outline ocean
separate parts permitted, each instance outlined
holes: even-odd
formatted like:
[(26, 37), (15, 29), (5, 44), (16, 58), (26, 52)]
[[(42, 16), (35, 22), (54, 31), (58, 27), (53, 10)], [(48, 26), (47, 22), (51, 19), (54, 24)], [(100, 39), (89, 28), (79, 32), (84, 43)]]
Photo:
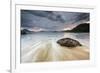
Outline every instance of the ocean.
[[(44, 60), (45, 61), (45, 59), (47, 59), (47, 58), (44, 58), (45, 55), (42, 54), (46, 54), (47, 52), (50, 54), (48, 57), (50, 58), (48, 60), (50, 59), (51, 60), (51, 58), (53, 58), (53, 60), (61, 60), (61, 59), (59, 59), (60, 56), (58, 56), (58, 55), (63, 55), (63, 54), (66, 53), (65, 55), (68, 54), (66, 52), (68, 52), (68, 51), (65, 52), (63, 49), (61, 49), (62, 47), (59, 48), (58, 44), (56, 43), (58, 39), (58, 40), (63, 38), (71, 38), (74, 39), (78, 41), (84, 46), (87, 46), (85, 48), (84, 47), (81, 49), (81, 48), (78, 49), (78, 47), (75, 52), (76, 54), (79, 54), (80, 58), (82, 57), (82, 59), (84, 59), (84, 55), (86, 59), (87, 57), (89, 57), (88, 54), (89, 51), (87, 53), (85, 51), (87, 51), (87, 50), (85, 50), (86, 48), (87, 47), (89, 49), (89, 42), (91, 42), (89, 41), (89, 33), (67, 33), (67, 32), (36, 32), (31, 34), (26, 34), (21, 36), (21, 43), (20, 44), (21, 45), (21, 48), (20, 49), (21, 49), (20, 55), (21, 54), (21, 61), (23, 64), (24, 62), (26, 63), (26, 62), (30, 62), (30, 63), (34, 61), (41, 61), (41, 60)], [(76, 60), (77, 56), (76, 57), (74, 57), (74, 53), (73, 53), (73, 57), (71, 57), (71, 58), (69, 57), (70, 59), (74, 59), (75, 58)], [(79, 49), (83, 51), (81, 51), (82, 53), (80, 53)], [(71, 50), (69, 50), (71, 54), (72, 53)], [(82, 54), (83, 53), (83, 57), (80, 54)], [(67, 55), (69, 56), (72, 55), (72, 54)], [(52, 50), (49, 52), (50, 49)], [(50, 56), (50, 55), (53, 55), (53, 56)], [(84, 50), (82, 50), (83, 48)], [(53, 55), (53, 53), (55, 54)], [(56, 54), (56, 53), (58, 53)], [(57, 54), (59, 54), (57, 55)], [(39, 56), (41, 56), (39, 57)], [(64, 57), (62, 56), (64, 58)], [(54, 57), (56, 57), (54, 58)], [(40, 59), (42, 59), (40, 60)], [(44, 47), (44, 48), (43, 48)], [(66, 49), (67, 49), (67, 48)], [(72, 50), (73, 51), (73, 50)], [(78, 51), (79, 51), (79, 52)], [(64, 53), (63, 52), (64, 52)], [(66, 58), (66, 57), (65, 57)], [(68, 58), (67, 58), (68, 59)]]

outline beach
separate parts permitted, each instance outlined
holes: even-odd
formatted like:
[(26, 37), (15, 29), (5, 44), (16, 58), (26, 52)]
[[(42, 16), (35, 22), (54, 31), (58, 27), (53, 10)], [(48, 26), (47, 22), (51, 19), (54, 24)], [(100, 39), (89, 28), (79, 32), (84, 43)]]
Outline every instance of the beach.
[(21, 58), (21, 62), (25, 63), (34, 62), (44, 62), (59, 61), (67, 61), (71, 60), (69, 61), (82, 60), (89, 60), (89, 48), (85, 46), (79, 46), (70, 48), (68, 47), (61, 46), (54, 41), (52, 40), (43, 40), (39, 42), (35, 45), (34, 46), (30, 46), (30, 48), (25, 50), (23, 50), (23, 56)]

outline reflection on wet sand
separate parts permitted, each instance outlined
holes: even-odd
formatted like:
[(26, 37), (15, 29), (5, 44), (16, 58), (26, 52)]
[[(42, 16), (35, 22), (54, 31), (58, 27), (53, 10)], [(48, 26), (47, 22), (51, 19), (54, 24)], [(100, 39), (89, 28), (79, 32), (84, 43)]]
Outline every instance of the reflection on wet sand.
[(36, 44), (36, 46), (31, 46), (26, 49), (28, 50), (23, 50), (23, 52), (21, 58), (21, 62), (27, 63), (30, 62), (41, 62), (56, 61), (61, 61), (76, 60), (88, 60), (89, 58), (89, 48), (85, 46), (78, 46), (73, 48), (63, 47), (58, 44), (52, 40), (43, 40), (45, 41), (41, 41)]

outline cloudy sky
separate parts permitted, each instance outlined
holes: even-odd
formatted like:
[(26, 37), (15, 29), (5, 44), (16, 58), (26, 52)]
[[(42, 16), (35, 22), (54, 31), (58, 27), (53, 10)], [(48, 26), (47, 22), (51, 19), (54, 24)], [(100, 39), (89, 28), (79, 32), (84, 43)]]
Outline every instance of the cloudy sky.
[(68, 30), (67, 29), (69, 30), (75, 26), (79, 24), (77, 23), (80, 23), (84, 21), (85, 22), (89, 21), (89, 13), (85, 13), (73, 12), (68, 12), (54, 11), (46, 11), (32, 10), (21, 10), (21, 28), (25, 28), (30, 29), (34, 31), (42, 30), (49, 31), (55, 31), (66, 30), (64, 29)]

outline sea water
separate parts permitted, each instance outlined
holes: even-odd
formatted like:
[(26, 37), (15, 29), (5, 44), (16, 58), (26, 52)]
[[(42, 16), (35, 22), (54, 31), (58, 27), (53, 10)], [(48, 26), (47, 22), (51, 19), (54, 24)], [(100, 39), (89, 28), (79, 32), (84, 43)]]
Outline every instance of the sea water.
[(58, 40), (64, 38), (70, 38), (74, 39), (78, 41), (83, 45), (89, 48), (89, 41), (90, 43), (89, 38), (89, 33), (74, 33), (60, 32), (35, 32), (31, 34), (29, 34), (21, 35), (21, 44), (20, 42), (21, 46), (21, 49), (20, 47), (21, 51), (21, 59), (23, 63), (24, 61), (27, 62), (29, 61), (30, 63), (32, 59), (32, 53), (34, 53), (37, 49), (36, 48), (41, 45), (45, 43), (42, 42), (46, 42), (51, 41), (52, 43), (56, 43), (57, 41)]

